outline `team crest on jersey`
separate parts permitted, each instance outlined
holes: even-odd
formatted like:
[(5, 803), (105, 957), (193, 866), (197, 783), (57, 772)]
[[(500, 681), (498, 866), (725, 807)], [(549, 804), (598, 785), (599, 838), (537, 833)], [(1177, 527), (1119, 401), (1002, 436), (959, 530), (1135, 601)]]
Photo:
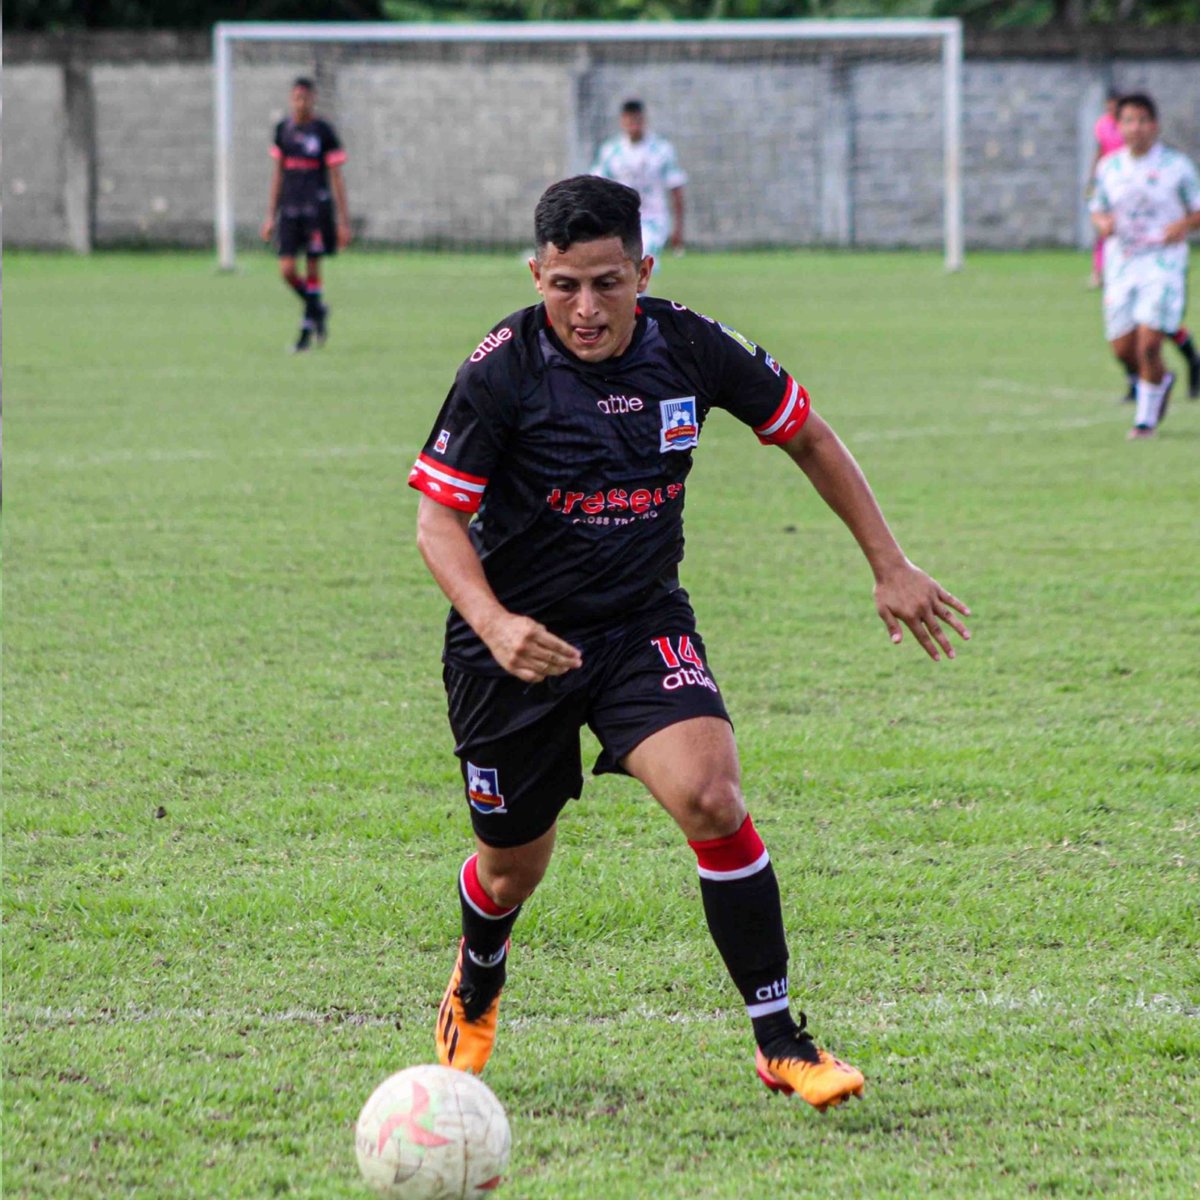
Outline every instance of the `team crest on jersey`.
[(723, 323), (719, 323), (719, 327), (724, 333), (730, 337), (752, 356), (757, 354), (757, 345), (748, 339), (737, 330)]
[(683, 451), (698, 446), (699, 428), (695, 396), (660, 401), (660, 451)]
[(467, 792), (470, 805), (478, 812), (490, 814), (507, 813), (504, 796), (501, 792), (498, 777), (498, 770), (494, 768), (481, 768), (467, 762)]
[(781, 368), (779, 363), (768, 353), (764, 352), (764, 359), (765, 363), (777, 377), (781, 374)]
[(320, 152), (320, 140), (318, 136), (309, 134), (304, 137), (306, 154), (316, 157)]
[(444, 454), (447, 450), (450, 437), (450, 432), (444, 429), (440, 431), (433, 447), (434, 451), (440, 454)]

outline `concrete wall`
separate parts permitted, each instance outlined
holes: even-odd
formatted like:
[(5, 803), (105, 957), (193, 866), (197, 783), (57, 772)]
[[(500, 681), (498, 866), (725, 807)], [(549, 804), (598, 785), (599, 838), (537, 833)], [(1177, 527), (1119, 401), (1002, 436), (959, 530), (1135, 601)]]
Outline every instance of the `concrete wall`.
[(65, 124), (64, 71), (58, 66), (33, 64), (25, 66), (6, 66), (3, 73), (4, 101), (4, 150), (3, 191), (6, 241), (9, 245), (62, 246), (67, 240), (64, 206), (65, 166)]
[[(613, 129), (618, 101), (633, 94), (647, 101), (653, 127), (673, 139), (688, 173), (688, 240), (697, 245), (938, 245), (942, 227), (940, 70), (927, 59), (728, 46), (700, 55), (643, 48), (530, 47), (313, 53), (309, 47), (283, 47), (239, 64), (235, 74), (234, 208), (241, 240), (252, 241), (263, 215), (270, 165), (266, 149), (296, 73), (317, 73), (323, 109), (337, 125), (351, 155), (345, 173), (360, 238), (399, 244), (520, 244), (528, 239), (532, 206), (546, 182), (588, 166), (597, 143)], [(207, 38), (174, 35), (42, 39), (5, 37), (3, 198), (9, 246), (211, 245), (213, 202), (212, 80)], [(969, 39), (964, 75), (964, 194), (968, 247), (1074, 245), (1088, 237), (1080, 200), (1094, 122), (1107, 86), (1146, 89), (1160, 100), (1165, 138), (1200, 160), (1200, 30), (1113, 45)]]

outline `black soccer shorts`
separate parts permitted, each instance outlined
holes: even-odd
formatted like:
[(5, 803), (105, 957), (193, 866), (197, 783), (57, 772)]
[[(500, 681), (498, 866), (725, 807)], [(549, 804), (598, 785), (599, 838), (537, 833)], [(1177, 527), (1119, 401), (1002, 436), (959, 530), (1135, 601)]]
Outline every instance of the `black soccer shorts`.
[(293, 258), (303, 254), (311, 257), (336, 255), (337, 251), (337, 238), (332, 205), (325, 204), (315, 214), (295, 216), (285, 215), (279, 218), (277, 242), (279, 258)]
[(603, 747), (592, 773), (624, 773), (619, 762), (648, 736), (670, 725), (702, 715), (730, 719), (711, 671), (686, 592), (679, 588), (664, 601), (582, 647), (584, 666), (537, 684), (527, 684), (513, 676), (494, 677), (469, 674), (447, 665), (444, 671), (450, 718), (474, 832), (487, 844), (499, 847), (524, 845), (550, 830), (568, 800), (580, 797), (583, 784), (580, 732), (587, 723)]

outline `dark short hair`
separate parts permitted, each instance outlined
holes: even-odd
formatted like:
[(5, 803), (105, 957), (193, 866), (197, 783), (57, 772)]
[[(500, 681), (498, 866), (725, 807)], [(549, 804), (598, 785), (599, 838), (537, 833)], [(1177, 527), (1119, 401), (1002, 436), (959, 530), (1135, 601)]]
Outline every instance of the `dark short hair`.
[(1158, 117), (1157, 107), (1154, 101), (1148, 94), (1136, 92), (1122, 95), (1118, 100), (1116, 114), (1118, 118), (1126, 107), (1135, 107), (1143, 109), (1153, 121), (1157, 121)]
[(552, 184), (539, 199), (534, 215), (535, 239), (539, 256), (543, 247), (551, 243), (561, 252), (576, 243), (618, 236), (628, 256), (638, 263), (642, 257), (640, 198), (636, 190), (618, 182), (593, 175), (579, 175)]
[(292, 86), (294, 88), (299, 87), (311, 92), (315, 91), (315, 82), (310, 78), (305, 76), (301, 76), (294, 79)]
[(645, 105), (641, 100), (635, 99), (629, 99), (624, 102), (620, 110), (622, 114), (635, 114), (640, 115), (644, 113), (645, 109)]

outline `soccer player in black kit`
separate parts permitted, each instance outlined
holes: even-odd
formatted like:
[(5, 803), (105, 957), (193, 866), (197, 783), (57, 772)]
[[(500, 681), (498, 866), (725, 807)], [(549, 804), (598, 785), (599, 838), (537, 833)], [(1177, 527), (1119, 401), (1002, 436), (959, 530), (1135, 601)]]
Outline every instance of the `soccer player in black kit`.
[(617, 182), (585, 175), (551, 185), (536, 206), (533, 275), (542, 303), (515, 313), (490, 331), (462, 366), (408, 481), (419, 490), (418, 543), (426, 564), (451, 603), (444, 652), (444, 680), (477, 848), (459, 872), (463, 941), (437, 1020), (436, 1045), (441, 1063), (478, 1074), (492, 1054), (511, 929), (549, 864), (561, 808), (582, 792), (580, 730), (586, 722), (603, 746), (593, 772), (624, 772), (638, 779), (675, 820), (696, 855), (706, 922), (752, 1022), (758, 1075), (766, 1086), (824, 1110), (864, 1091), (863, 1074), (819, 1047), (789, 1009), (788, 958), (777, 878), (742, 798), (736, 743), (686, 592), (678, 585), (686, 482), (709, 410), (722, 407), (751, 428), (763, 444), (782, 446), (854, 535), (875, 573), (875, 604), (895, 643), (906, 624), (931, 658), (955, 657), (943, 625), (970, 637), (958, 615), (969, 610), (903, 555), (856, 463), (785, 368), (741, 333), (674, 302), (642, 297), (654, 263), (641, 252), (638, 194)]
[[(290, 97), (291, 115), (276, 126), (271, 152), (275, 165), (270, 186), (267, 213), (260, 233), (265, 242), (277, 237), (280, 271), (285, 282), (300, 298), (304, 306), (301, 329), (292, 351), (303, 352), (326, 341), (329, 311), (322, 298), (321, 260), (349, 244), (351, 236), (346, 189), (341, 167), (347, 156), (333, 127), (315, 114), (315, 88), (312, 80), (301, 77), (294, 81)], [(306, 276), (302, 279), (297, 271), (297, 256), (302, 253), (306, 256)]]

